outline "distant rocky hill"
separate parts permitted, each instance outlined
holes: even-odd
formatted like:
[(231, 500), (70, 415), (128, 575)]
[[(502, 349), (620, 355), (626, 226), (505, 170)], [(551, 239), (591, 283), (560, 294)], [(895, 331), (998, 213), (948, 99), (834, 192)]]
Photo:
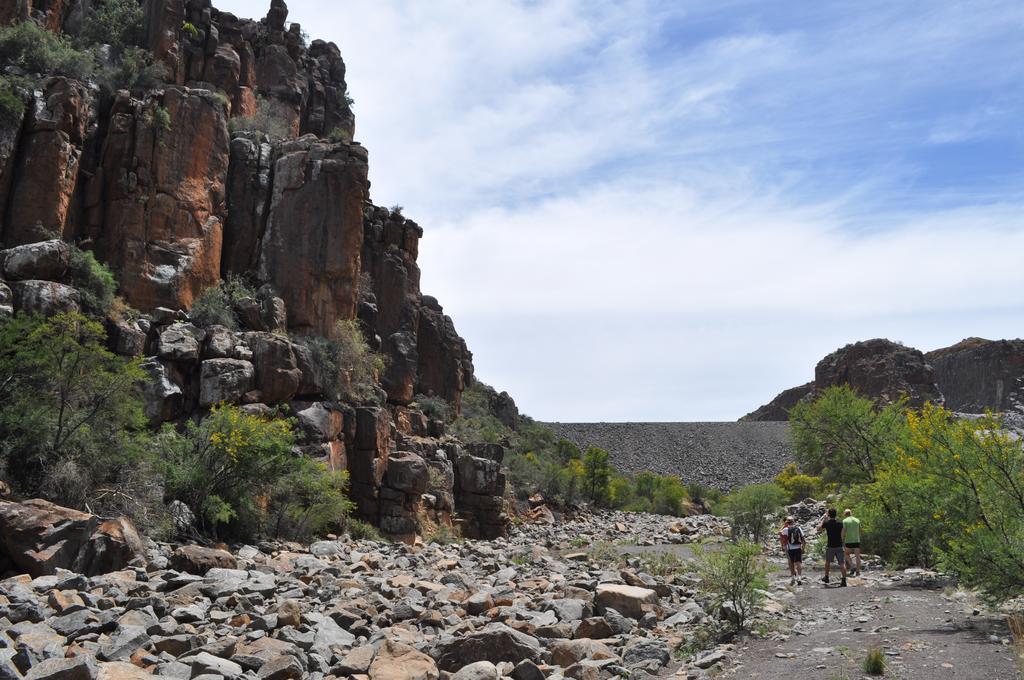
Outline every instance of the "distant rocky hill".
[(848, 384), (863, 395), (888, 403), (904, 395), (913, 407), (928, 402), (941, 404), (956, 412), (974, 414), (992, 410), (1016, 416), (1024, 413), (1024, 340), (1004, 340), (992, 341), (980, 338), (969, 338), (955, 345), (926, 353), (885, 339), (876, 339), (850, 344), (825, 357), (816, 365), (814, 380), (804, 385), (783, 391), (775, 399), (740, 419), (744, 421), (783, 421), (788, 419), (788, 411), (798, 402), (829, 386)]
[(788, 424), (775, 422), (734, 423), (730, 422), (656, 422), (652, 423), (544, 423), (560, 437), (570, 440), (581, 448), (596, 446), (609, 451), (614, 467), (629, 473), (648, 471), (679, 476), (687, 483), (695, 482), (725, 491), (735, 486), (771, 480), (792, 457)]

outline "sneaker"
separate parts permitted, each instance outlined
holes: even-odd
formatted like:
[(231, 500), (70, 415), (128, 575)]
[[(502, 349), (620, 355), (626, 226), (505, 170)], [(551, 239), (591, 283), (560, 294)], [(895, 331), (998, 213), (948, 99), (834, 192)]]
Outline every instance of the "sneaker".
[(828, 575), (826, 575), (822, 577), (821, 582), (828, 584), (830, 581), (830, 579)]
[(846, 578), (842, 578), (840, 583), (840, 587), (847, 587), (847, 583)]
[(794, 577), (792, 577), (790, 581), (790, 585), (796, 585), (797, 583), (797, 579)]

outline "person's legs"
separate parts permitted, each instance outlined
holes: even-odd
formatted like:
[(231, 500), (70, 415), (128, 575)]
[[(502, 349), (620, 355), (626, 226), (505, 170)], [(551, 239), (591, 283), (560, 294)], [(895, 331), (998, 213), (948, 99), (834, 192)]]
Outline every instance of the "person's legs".
[(794, 562), (796, 572), (798, 579), (802, 577), (802, 550), (798, 550), (794, 556), (793, 562)]
[(858, 546), (855, 550), (856, 565), (855, 565), (858, 577), (861, 573), (861, 548)]
[(840, 559), (841, 580), (840, 585), (845, 587), (847, 584), (846, 580), (847, 572), (846, 561), (845, 556), (839, 551), (837, 551), (837, 555)]

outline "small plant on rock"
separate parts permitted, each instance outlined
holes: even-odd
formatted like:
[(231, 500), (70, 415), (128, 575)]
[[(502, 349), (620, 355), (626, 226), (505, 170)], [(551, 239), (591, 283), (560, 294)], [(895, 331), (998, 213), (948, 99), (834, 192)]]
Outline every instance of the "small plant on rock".
[(117, 288), (117, 283), (109, 267), (97, 260), (92, 252), (84, 250), (72, 245), (70, 249), (70, 254), (68, 272), (68, 283), (78, 289), (83, 309), (90, 314), (97, 316), (103, 316), (111, 308)]
[(255, 131), (263, 133), (272, 139), (284, 139), (290, 136), (290, 131), (287, 119), (279, 110), (280, 105), (273, 100), (265, 98), (258, 98), (256, 110), (252, 116), (240, 116), (232, 118), (229, 122), (229, 128), (232, 132), (247, 131)]
[(364, 521), (352, 518), (348, 518), (345, 523), (345, 531), (353, 540), (368, 540), (380, 542), (384, 540), (382, 536), (378, 530), (370, 524)]
[(462, 542), (463, 538), (460, 527), (441, 524), (422, 536), (425, 543), (435, 543), (441, 545), (449, 545)]
[(420, 410), (425, 415), (432, 420), (439, 420), (447, 422), (451, 419), (453, 410), (451, 405), (441, 397), (420, 394), (415, 396), (411, 406)]

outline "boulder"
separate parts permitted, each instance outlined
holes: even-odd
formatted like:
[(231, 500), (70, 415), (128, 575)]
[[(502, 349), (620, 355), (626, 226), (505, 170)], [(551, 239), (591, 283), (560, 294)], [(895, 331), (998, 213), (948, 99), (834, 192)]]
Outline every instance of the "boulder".
[(538, 640), (531, 636), (513, 629), (504, 624), (497, 623), (489, 625), (482, 630), (454, 638), (444, 638), (437, 642), (431, 652), (440, 669), (451, 672), (456, 671), (466, 665), (479, 661), (520, 663), (524, 658), (536, 662), (542, 660), (543, 650)]
[(195, 545), (187, 545), (177, 548), (174, 552), (171, 559), (172, 567), (177, 570), (198, 575), (204, 575), (213, 568), (226, 569), (237, 569), (237, 559), (227, 551)]
[(494, 664), (488, 661), (480, 661), (465, 666), (453, 675), (450, 680), (498, 680), (499, 676), (498, 670)]
[(428, 476), (428, 468), (423, 458), (413, 452), (398, 452), (389, 456), (386, 477), (386, 485), (410, 495), (418, 496), (426, 491)]
[(302, 376), (291, 343), (287, 338), (267, 332), (249, 332), (243, 334), (244, 343), (252, 350), (255, 373), (256, 388), (260, 393), (260, 401), (269, 405), (291, 400), (298, 391)]
[(0, 252), (0, 269), (6, 279), (13, 280), (37, 279), (42, 280), (60, 280), (66, 272), (70, 257), (70, 248), (68, 244), (58, 239), (22, 245)]
[(247, 361), (235, 359), (209, 359), (201, 362), (200, 389), (199, 406), (208, 407), (221, 403), (236, 403), (241, 401), (242, 397), (253, 389), (255, 381), (255, 370), (253, 364)]
[(599, 611), (611, 608), (624, 615), (633, 618), (641, 618), (644, 613), (643, 605), (656, 604), (659, 600), (657, 593), (653, 590), (635, 586), (605, 583), (597, 586), (595, 597), (595, 603)]
[(934, 369), (937, 384), (945, 399), (946, 407), (956, 412), (969, 413), (983, 413), (987, 411), (1024, 413), (1024, 339), (991, 341), (980, 338), (968, 338), (953, 346), (927, 353), (925, 357)]
[(159, 336), (157, 348), (157, 352), (160, 357), (171, 361), (184, 362), (193, 362), (199, 360), (200, 348), (199, 342), (189, 327), (184, 324), (174, 324), (164, 329)]
[(375, 680), (437, 680), (440, 674), (434, 660), (410, 646), (405, 644), (388, 640), (380, 644), (369, 670), (369, 677)]
[(337, 439), (341, 436), (344, 425), (344, 413), (321, 402), (317, 402), (309, 404), (294, 404), (293, 409), (300, 429), (306, 441), (312, 443), (329, 442)]
[(0, 280), (0, 319), (1, 319), (13, 316), (14, 312), (14, 297), (13, 292), (9, 286)]
[(164, 422), (176, 419), (182, 412), (184, 397), (181, 387), (171, 379), (171, 373), (166, 365), (156, 358), (152, 358), (141, 362), (140, 367), (148, 378), (142, 383), (143, 411), (151, 425), (157, 425)]
[(51, 281), (35, 280), (25, 280), (11, 283), (15, 310), (28, 315), (37, 314), (48, 317), (60, 313), (72, 313), (79, 312), (81, 308), (80, 293), (73, 287)]
[(98, 677), (99, 671), (96, 661), (91, 657), (86, 655), (69, 658), (55, 658), (47, 659), (33, 666), (25, 676), (25, 680), (94, 680)]
[(62, 507), (41, 499), (33, 499), (18, 503), (0, 501), (0, 557), (33, 577), (56, 573), (56, 569), (66, 569), (88, 575), (102, 574), (122, 569), (143, 555), (141, 539), (129, 521), (123, 518), (102, 521), (94, 515)]

